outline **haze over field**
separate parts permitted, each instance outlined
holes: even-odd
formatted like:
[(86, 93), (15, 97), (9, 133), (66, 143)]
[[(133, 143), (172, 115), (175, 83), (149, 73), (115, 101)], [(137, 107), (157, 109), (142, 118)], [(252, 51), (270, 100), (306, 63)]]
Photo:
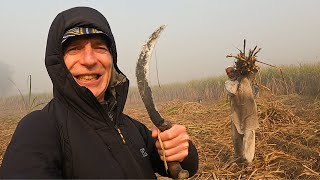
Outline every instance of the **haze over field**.
[(0, 61), (0, 92), (0, 96), (4, 95), (10, 90), (13, 85), (13, 83), (9, 81), (12, 80), (12, 76), (13, 72), (11, 68), (12, 68), (11, 66), (5, 63)]
[(238, 53), (237, 48), (242, 48), (243, 39), (247, 39), (247, 49), (251, 49), (256, 45), (262, 49), (257, 58), (264, 62), (276, 65), (306, 63), (320, 61), (320, 10), (320, 1), (316, 0), (303, 1), (299, 0), (262, 0), (258, 1), (250, 0), (239, 1), (235, 0), (224, 1), (212, 0), (174, 0), (151, 1), (145, 0), (134, 1), (100, 0), (66, 0), (44, 1), (36, 0), (22, 1), (14, 0), (8, 1), (0, 0), (0, 21), (2, 25), (0, 32), (1, 45), (0, 52), (0, 96), (15, 94), (19, 93), (8, 79), (12, 79), (22, 91), (27, 91), (27, 76), (32, 74), (33, 88), (34, 92), (51, 92), (52, 86), (44, 64), (44, 58), (47, 34), (51, 22), (60, 11), (76, 6), (89, 6), (95, 8), (104, 14), (109, 21), (116, 40), (118, 52), (118, 65), (131, 81), (131, 85), (136, 86), (135, 75), (135, 66), (138, 55), (143, 44), (154, 30), (163, 24), (168, 25), (158, 41), (151, 65), (151, 73), (150, 78), (151, 84), (156, 84), (156, 59), (158, 66), (160, 83), (180, 82), (224, 74), (224, 67), (232, 64), (233, 60), (225, 56), (231, 53)]

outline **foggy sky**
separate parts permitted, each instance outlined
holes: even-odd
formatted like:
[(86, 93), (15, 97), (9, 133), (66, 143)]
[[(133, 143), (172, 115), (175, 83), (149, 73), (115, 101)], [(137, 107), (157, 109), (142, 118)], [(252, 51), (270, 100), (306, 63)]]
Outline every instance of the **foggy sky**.
[[(0, 75), (8, 74), (22, 91), (27, 90), (26, 81), (28, 74), (32, 75), (33, 92), (51, 92), (52, 86), (44, 64), (44, 58), (47, 34), (52, 21), (60, 11), (76, 6), (89, 6), (95, 8), (105, 15), (109, 22), (115, 37), (118, 51), (118, 66), (129, 78), (132, 86), (136, 86), (135, 67), (138, 56), (142, 46), (152, 32), (162, 24), (168, 25), (156, 44), (156, 49), (152, 59), (150, 80), (153, 85), (157, 84), (155, 63), (157, 59), (160, 83), (181, 82), (224, 74), (224, 68), (233, 63), (232, 59), (226, 57), (227, 53), (238, 54), (237, 48), (242, 48), (243, 39), (247, 39), (247, 49), (251, 49), (256, 45), (262, 48), (258, 55), (259, 60), (273, 65), (306, 63), (320, 61), (320, 10), (320, 1), (316, 0), (303, 1), (299, 0), (245, 0), (241, 1), (235, 0), (224, 1), (220, 0), (163, 0), (159, 1), (141, 0), (134, 1), (104, 0), (64, 0), (46, 1), (34, 0), (22, 1), (14, 0), (8, 1), (0, 0), (0, 20), (1, 24), (0, 33), (1, 44), (0, 53)], [(14, 88), (8, 86), (12, 93), (17, 92)], [(12, 71), (6, 71), (6, 66), (12, 67)], [(2, 77), (0, 84), (4, 81)]]
[(13, 73), (12, 67), (9, 65), (0, 61), (0, 93), (0, 98), (1, 96), (5, 96), (10, 92), (8, 92), (12, 87), (14, 84), (12, 82), (12, 77), (11, 77)]

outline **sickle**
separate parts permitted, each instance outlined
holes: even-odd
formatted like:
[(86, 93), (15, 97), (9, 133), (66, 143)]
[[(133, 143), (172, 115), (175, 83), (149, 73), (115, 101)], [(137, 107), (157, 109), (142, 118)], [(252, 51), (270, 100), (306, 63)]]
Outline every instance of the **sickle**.
[[(153, 101), (152, 92), (147, 80), (147, 75), (149, 72), (149, 64), (151, 57), (152, 51), (158, 38), (163, 30), (164, 30), (166, 26), (162, 25), (155, 31), (151, 35), (148, 40), (143, 46), (139, 56), (136, 68), (136, 74), (138, 87), (140, 95), (152, 122), (160, 131), (164, 131), (172, 127), (170, 121), (164, 120), (161, 116), (157, 110)], [(174, 179), (187, 179), (189, 176), (189, 171), (182, 169), (179, 162), (168, 162), (168, 166), (170, 174)]]

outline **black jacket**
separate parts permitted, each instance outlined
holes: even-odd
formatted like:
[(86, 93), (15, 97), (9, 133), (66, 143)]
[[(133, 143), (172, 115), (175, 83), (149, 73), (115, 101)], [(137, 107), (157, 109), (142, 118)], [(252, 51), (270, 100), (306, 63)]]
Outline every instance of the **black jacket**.
[[(118, 69), (116, 47), (112, 32), (106, 19), (96, 10), (84, 7), (78, 7), (64, 11), (57, 16), (50, 27), (47, 44), (45, 61), (48, 73), (53, 83), (53, 92), (54, 98), (41, 110), (32, 112), (23, 118), (19, 123), (4, 156), (0, 173), (0, 178), (143, 178), (147, 179), (156, 178), (155, 172), (166, 176), (163, 164), (155, 147), (155, 141), (151, 136), (151, 132), (141, 123), (122, 113), (126, 100), (129, 82), (123, 73)], [(61, 44), (62, 37), (65, 31), (77, 26), (89, 26), (100, 30), (106, 33), (112, 42), (110, 49), (113, 58), (114, 70), (110, 86), (106, 93), (106, 100), (115, 99), (116, 103), (115, 110), (111, 111), (109, 106), (102, 106), (87, 88), (79, 86), (74, 80), (64, 63)], [(195, 174), (198, 168), (198, 155), (194, 146), (190, 141), (189, 156), (181, 163), (183, 168), (188, 170), (191, 175)], [(121, 130), (125, 143), (124, 143), (117, 129)], [(112, 117), (108, 112), (113, 112)]]

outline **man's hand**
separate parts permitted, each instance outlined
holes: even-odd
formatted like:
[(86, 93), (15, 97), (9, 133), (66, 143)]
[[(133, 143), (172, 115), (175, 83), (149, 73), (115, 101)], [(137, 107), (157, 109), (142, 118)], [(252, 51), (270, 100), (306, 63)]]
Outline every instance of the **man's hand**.
[[(189, 137), (184, 126), (180, 125), (173, 125), (172, 128), (160, 133), (160, 137), (162, 141), (165, 150), (166, 160), (167, 161), (176, 161), (181, 162), (188, 156), (189, 138)], [(153, 125), (152, 132), (152, 137), (157, 138), (156, 145), (159, 154), (162, 160), (163, 160), (163, 151), (161, 148), (160, 143), (158, 139), (158, 132), (159, 130), (154, 126)]]

